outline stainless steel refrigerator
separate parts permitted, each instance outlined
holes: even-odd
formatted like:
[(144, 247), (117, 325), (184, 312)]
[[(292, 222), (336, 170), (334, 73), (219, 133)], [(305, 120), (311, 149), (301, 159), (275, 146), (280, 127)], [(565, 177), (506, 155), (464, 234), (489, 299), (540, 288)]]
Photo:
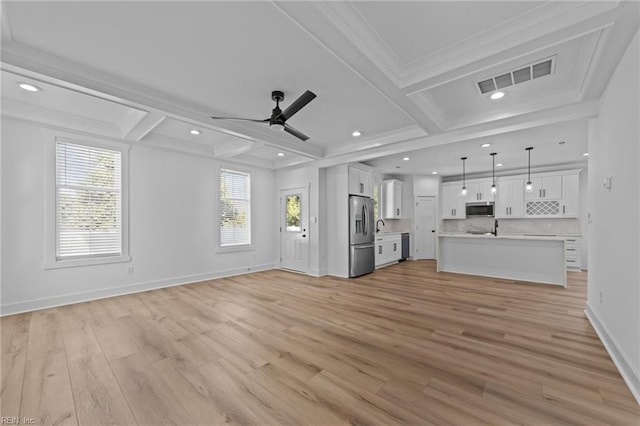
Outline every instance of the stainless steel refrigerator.
[(349, 232), (350, 236), (349, 273), (349, 277), (355, 277), (375, 271), (375, 254), (374, 209), (373, 199), (367, 197), (355, 196), (350, 196), (349, 205)]

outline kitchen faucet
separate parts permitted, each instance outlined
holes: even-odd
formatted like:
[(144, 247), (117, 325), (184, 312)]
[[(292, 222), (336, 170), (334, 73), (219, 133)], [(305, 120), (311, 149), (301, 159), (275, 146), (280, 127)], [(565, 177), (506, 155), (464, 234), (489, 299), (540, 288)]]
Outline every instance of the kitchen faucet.
[(378, 233), (380, 231), (379, 224), (381, 221), (382, 223), (383, 228), (385, 226), (385, 222), (381, 219), (378, 219), (376, 223), (376, 233)]
[(498, 227), (498, 219), (495, 219), (494, 228), (494, 229), (491, 233), (495, 236), (497, 237), (498, 233), (497, 231)]

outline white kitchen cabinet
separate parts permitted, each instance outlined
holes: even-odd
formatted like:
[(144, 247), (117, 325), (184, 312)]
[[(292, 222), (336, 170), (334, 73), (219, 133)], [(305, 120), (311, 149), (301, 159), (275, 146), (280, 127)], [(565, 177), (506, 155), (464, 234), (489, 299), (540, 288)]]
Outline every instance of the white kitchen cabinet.
[(492, 179), (483, 179), (479, 180), (472, 180), (466, 182), (467, 191), (466, 202), (470, 202), (493, 201), (495, 196), (491, 192)]
[(388, 180), (383, 180), (381, 187), (381, 213), (383, 219), (396, 219), (401, 218), (403, 213), (402, 206), (402, 186), (403, 182), (395, 179)]
[(560, 200), (562, 196), (562, 175), (557, 175), (555, 176), (550, 176), (532, 177), (531, 180), (534, 190), (525, 192), (525, 200)]
[(521, 178), (511, 179), (500, 178), (496, 184), (498, 190), (495, 199), (495, 218), (519, 218), (524, 217), (524, 179)]
[(442, 183), (442, 191), (441, 198), (442, 200), (441, 219), (466, 219), (465, 210), (466, 198), (461, 195), (462, 182)]
[(402, 253), (401, 235), (397, 234), (389, 235), (381, 235), (379, 233), (376, 237), (375, 246), (375, 267), (385, 266), (400, 260)]
[(373, 197), (372, 173), (370, 171), (354, 166), (349, 166), (348, 171), (348, 186), (349, 194), (354, 195), (358, 195), (368, 197)]
[(562, 205), (560, 213), (563, 217), (579, 217), (579, 174), (562, 175)]

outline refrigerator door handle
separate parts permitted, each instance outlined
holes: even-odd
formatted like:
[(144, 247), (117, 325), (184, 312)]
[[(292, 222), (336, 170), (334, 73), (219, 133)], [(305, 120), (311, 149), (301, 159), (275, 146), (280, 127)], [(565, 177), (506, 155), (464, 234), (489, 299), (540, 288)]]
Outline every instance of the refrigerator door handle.
[(369, 218), (367, 214), (367, 203), (362, 204), (362, 223), (363, 227), (362, 232), (363, 235), (367, 235), (369, 232), (368, 224), (369, 220)]

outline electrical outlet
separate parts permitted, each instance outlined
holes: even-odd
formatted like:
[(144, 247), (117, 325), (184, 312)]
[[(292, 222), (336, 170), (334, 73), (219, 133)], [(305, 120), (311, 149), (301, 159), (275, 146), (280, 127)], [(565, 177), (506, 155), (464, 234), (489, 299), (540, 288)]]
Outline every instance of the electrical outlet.
[(133, 275), (134, 271), (134, 267), (130, 266), (127, 271), (128, 276), (129, 275)]

